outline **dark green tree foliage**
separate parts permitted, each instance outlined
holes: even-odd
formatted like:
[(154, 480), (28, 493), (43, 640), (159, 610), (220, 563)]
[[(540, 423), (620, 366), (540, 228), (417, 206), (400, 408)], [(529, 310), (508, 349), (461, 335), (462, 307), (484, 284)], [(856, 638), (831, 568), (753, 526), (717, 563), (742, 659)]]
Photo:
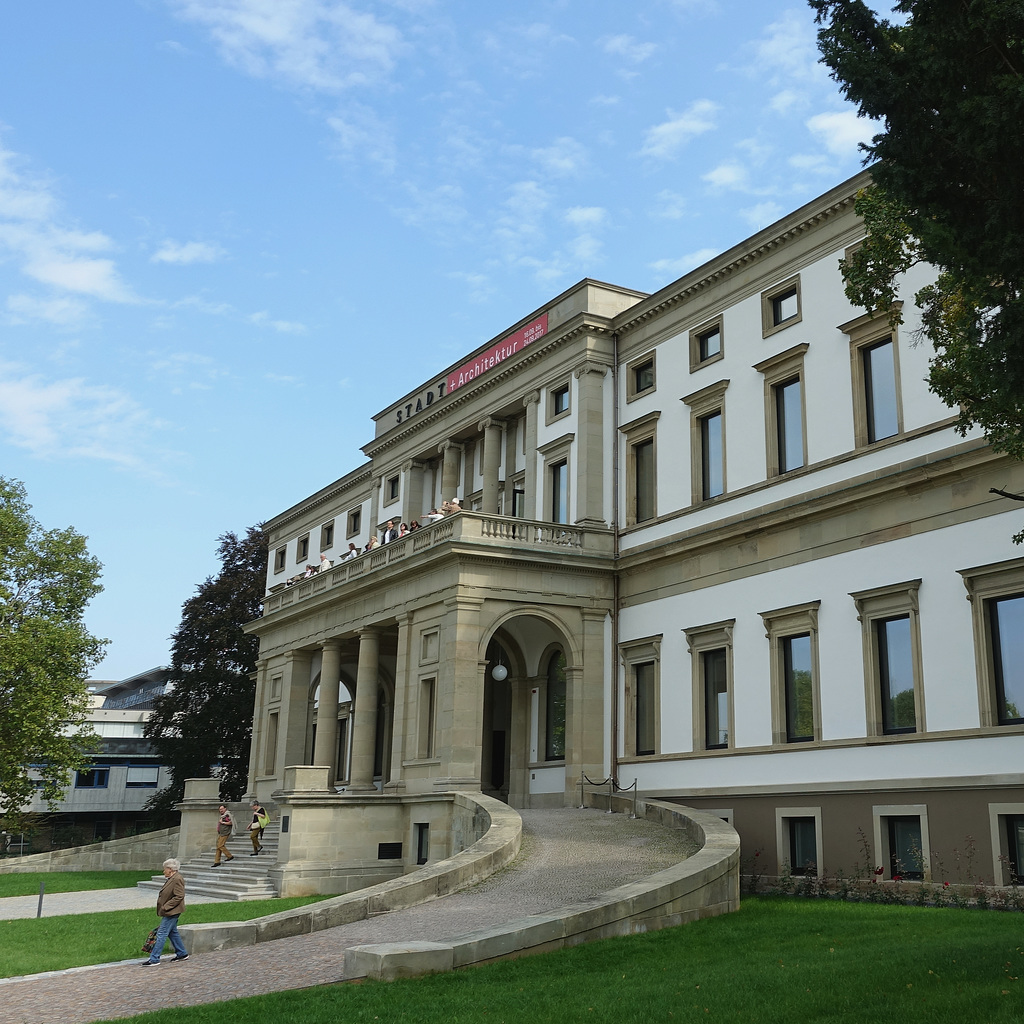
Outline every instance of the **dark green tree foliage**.
[(895, 276), (921, 260), (939, 269), (937, 282), (918, 293), (925, 333), (934, 346), (929, 382), (931, 389), (960, 413), (959, 430), (980, 424), (994, 448), (1024, 458), (1024, 44), (1024, 4), (1019, 0), (902, 0), (893, 6), (897, 20), (878, 18), (861, 0), (808, 0), (820, 23), (819, 47), (838, 84), (863, 115), (882, 120), (885, 129), (866, 148), (876, 186), (862, 195), (857, 206), (869, 231), (867, 242), (844, 267), (849, 298), (866, 309), (892, 310)]
[(100, 591), (100, 563), (86, 551), (86, 539), (71, 528), (44, 530), (31, 515), (23, 484), (0, 477), (0, 811), (12, 825), (36, 789), (28, 770), (31, 764), (41, 785), (41, 795), (52, 804), (61, 796), (73, 770), (87, 766), (89, 750), (95, 748), (96, 736), (80, 729), (90, 705), (85, 679), (101, 657), (107, 641), (92, 637), (82, 621), (87, 603)]
[(198, 586), (195, 594), (184, 603), (181, 623), (172, 637), (171, 668), (168, 680), (174, 687), (158, 699), (145, 731), (170, 772), (172, 784), (154, 796), (149, 805), (154, 810), (166, 810), (183, 797), (185, 779), (210, 777), (213, 771), (221, 780), (221, 793), (224, 799), (238, 799), (246, 789), (255, 686), (251, 679), (258, 655), (258, 639), (243, 632), (243, 625), (259, 617), (265, 585), (266, 543), (262, 525), (249, 528), (243, 538), (229, 532), (219, 538), (218, 548), (221, 570)]

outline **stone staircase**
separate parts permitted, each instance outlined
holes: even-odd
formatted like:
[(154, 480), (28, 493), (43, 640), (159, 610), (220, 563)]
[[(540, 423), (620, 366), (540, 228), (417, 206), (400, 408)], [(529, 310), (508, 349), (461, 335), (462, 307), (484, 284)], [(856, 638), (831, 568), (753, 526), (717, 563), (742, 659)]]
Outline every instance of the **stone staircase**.
[[(263, 851), (253, 858), (251, 842), (245, 831), (228, 839), (227, 848), (234, 858), (229, 862), (223, 862), (215, 869), (211, 867), (215, 854), (213, 849), (182, 863), (180, 870), (186, 881), (186, 904), (189, 895), (199, 895), (232, 900), (253, 900), (275, 898), (279, 895), (268, 877), (269, 870), (276, 862), (279, 843), (279, 823), (273, 822), (266, 828), (262, 841)], [(149, 880), (137, 882), (139, 888), (159, 890), (165, 881), (162, 873)]]

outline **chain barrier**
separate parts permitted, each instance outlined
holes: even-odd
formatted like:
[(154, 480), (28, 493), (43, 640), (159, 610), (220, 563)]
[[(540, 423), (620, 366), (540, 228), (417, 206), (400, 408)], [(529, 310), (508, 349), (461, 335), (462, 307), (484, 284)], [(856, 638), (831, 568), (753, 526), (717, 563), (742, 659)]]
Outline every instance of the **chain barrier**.
[(614, 776), (610, 776), (600, 781), (591, 780), (584, 772), (581, 776), (579, 783), (579, 809), (585, 809), (584, 796), (584, 783), (595, 787), (608, 786), (608, 808), (606, 813), (614, 813), (612, 807), (612, 797), (616, 792), (625, 793), (632, 791), (632, 812), (630, 816), (634, 820), (637, 816), (637, 804), (638, 782), (636, 778), (630, 786), (622, 786)]

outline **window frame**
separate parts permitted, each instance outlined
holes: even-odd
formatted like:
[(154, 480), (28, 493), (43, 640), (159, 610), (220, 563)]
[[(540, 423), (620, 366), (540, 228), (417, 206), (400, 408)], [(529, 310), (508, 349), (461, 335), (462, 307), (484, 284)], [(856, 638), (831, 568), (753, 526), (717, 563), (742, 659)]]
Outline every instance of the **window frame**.
[(328, 522), (323, 524), (320, 531), (320, 551), (328, 550), (333, 547), (335, 528), (335, 523), (333, 519)]
[[(542, 663), (544, 668), (542, 700), (538, 709), (539, 719), (538, 754), (541, 763), (547, 766), (565, 763), (568, 736), (566, 732), (568, 708), (567, 704), (568, 692), (568, 663), (564, 649), (557, 645), (544, 652)], [(562, 731), (562, 751), (560, 755), (552, 755), (551, 750), (552, 729), (551, 722), (552, 699), (551, 672), (552, 662), (559, 656), (562, 660), (562, 709), (561, 713)]]
[[(819, 743), (822, 735), (821, 722), (820, 677), (818, 631), (818, 613), (821, 602), (817, 600), (759, 613), (765, 628), (765, 636), (769, 643), (769, 660), (771, 695), (772, 741), (774, 745), (788, 747)], [(806, 738), (791, 737), (789, 718), (789, 691), (785, 668), (785, 652), (783, 644), (787, 639), (806, 636), (810, 638), (812, 720), (812, 735)]]
[(971, 608), (980, 722), (981, 726), (1000, 730), (1013, 729), (1024, 729), (1024, 724), (1014, 720), (1003, 721), (999, 713), (998, 684), (991, 627), (990, 602), (996, 600), (1024, 594), (1024, 557), (958, 570), (966, 589)]
[[(1024, 803), (1020, 802), (1010, 803), (998, 802), (988, 804), (992, 856), (993, 860), (992, 875), (996, 885), (1024, 884), (1024, 863), (1015, 862), (1011, 868), (1011, 852), (1008, 832), (1009, 818), (1024, 818)], [(1024, 855), (1019, 860), (1024, 861)]]
[(805, 866), (796, 867), (792, 863), (791, 823), (795, 820), (812, 819), (814, 823), (816, 855), (814, 865), (814, 877), (822, 872), (823, 857), (822, 812), (820, 806), (793, 807), (775, 807), (777, 862), (780, 876), (783, 870), (783, 865), (788, 865), (790, 876), (805, 876), (809, 874)]
[(287, 545), (276, 547), (274, 557), (274, 565), (273, 572), (277, 574), (285, 571), (287, 564)]
[[(807, 467), (806, 389), (804, 385), (804, 358), (809, 347), (808, 343), (801, 343), (756, 364), (752, 367), (763, 376), (765, 408), (765, 428), (767, 476), (771, 478), (790, 474)], [(778, 406), (779, 389), (788, 385), (795, 379), (800, 385), (800, 442), (802, 461), (800, 466), (783, 468), (781, 425)]]
[[(865, 314), (839, 326), (838, 329), (849, 337), (850, 350), (853, 410), (854, 422), (854, 446), (859, 449), (894, 442), (904, 434), (904, 425), (898, 331), (890, 321), (888, 312)], [(897, 431), (893, 434), (870, 441), (870, 419), (868, 407), (867, 380), (864, 361), (865, 353), (888, 339), (892, 343), (895, 411)], [(896, 302), (893, 308), (896, 313), (902, 308), (902, 302)]]
[[(919, 594), (922, 579), (917, 579), (849, 594), (856, 606), (858, 619), (861, 623), (865, 694), (867, 735), (873, 737), (898, 737), (926, 733), (926, 724), (920, 631)], [(879, 659), (880, 655), (876, 624), (902, 617), (909, 617), (911, 665), (914, 691), (915, 725), (913, 730), (887, 731), (884, 725), (882, 701), (882, 676)]]
[[(657, 390), (657, 380), (656, 351), (652, 350), (636, 358), (627, 363), (626, 372), (626, 400), (627, 404), (639, 398), (647, 396)], [(643, 388), (638, 387), (637, 374), (649, 364), (651, 368), (651, 383)]]
[[(88, 769), (75, 771), (74, 789), (109, 789), (110, 765), (91, 765)], [(83, 777), (92, 779), (87, 783), (82, 782)]]
[[(656, 411), (623, 425), (619, 428), (625, 443), (625, 464), (626, 468), (624, 483), (626, 487), (624, 525), (628, 527), (650, 522), (657, 518), (657, 497), (658, 493), (657, 474), (657, 426), (661, 413)], [(639, 513), (640, 493), (638, 473), (637, 447), (651, 443), (651, 472), (650, 493), (651, 505), (650, 514), (640, 518)]]
[[(546, 409), (546, 425), (568, 417), (572, 410), (572, 390), (570, 377), (560, 381), (556, 384), (550, 385), (546, 390), (547, 394)], [(559, 410), (557, 400), (560, 395), (565, 395), (565, 407)]]
[(359, 534), (361, 527), (361, 523), (362, 505), (349, 510), (346, 515), (346, 538), (347, 540)]
[[(724, 333), (723, 316), (719, 315), (700, 324), (689, 332), (689, 369), (690, 373), (724, 359)], [(708, 356), (702, 356), (703, 340), (716, 331), (719, 335), (719, 347), (718, 352)]]
[[(690, 409), (691, 484), (691, 503), (695, 505), (718, 499), (728, 494), (727, 471), (727, 439), (725, 408), (725, 394), (731, 381), (724, 379), (681, 398), (681, 400)], [(721, 478), (722, 488), (720, 493), (705, 497), (705, 449), (703, 423), (710, 417), (718, 414), (721, 418)]]
[[(660, 663), (663, 634), (658, 634), (619, 643), (619, 656), (623, 674), (623, 689), (625, 714), (623, 723), (622, 746), (624, 756), (628, 758), (651, 757), (661, 753)], [(653, 718), (654, 750), (648, 753), (637, 753), (637, 684), (636, 667), (653, 664)]]
[(308, 531), (306, 534), (297, 538), (296, 545), (295, 563), (298, 564), (309, 561), (309, 541), (310, 537)]
[[(735, 750), (735, 713), (733, 659), (733, 638), (735, 618), (683, 629), (691, 659), (691, 672), (693, 715), (693, 747), (695, 751)], [(727, 709), (726, 745), (722, 746), (707, 744), (707, 713), (705, 663), (703, 655), (719, 649), (725, 649)]]
[(397, 474), (385, 478), (385, 489), (386, 495), (383, 504), (385, 507), (400, 500), (401, 494), (401, 474)]
[(417, 759), (421, 761), (436, 759), (437, 682), (437, 674), (433, 672), (420, 678), (418, 693), (417, 720)]
[[(800, 275), (796, 274), (761, 293), (762, 337), (767, 338), (802, 321), (802, 292)], [(776, 303), (791, 293), (795, 296), (797, 310), (795, 314), (782, 320), (776, 320)]]
[[(570, 523), (572, 504), (571, 453), (575, 434), (570, 433), (557, 438), (538, 449), (538, 454), (543, 458), (542, 521), (549, 522), (559, 522), (563, 525)], [(565, 485), (565, 520), (558, 521), (551, 518), (554, 506), (553, 469), (561, 463), (565, 465), (566, 480)]]
[(872, 810), (875, 863), (883, 868), (883, 877), (892, 878), (891, 864), (893, 855), (889, 840), (889, 818), (918, 818), (921, 837), (921, 881), (931, 881), (931, 858), (927, 804), (914, 804), (912, 805), (874, 805)]

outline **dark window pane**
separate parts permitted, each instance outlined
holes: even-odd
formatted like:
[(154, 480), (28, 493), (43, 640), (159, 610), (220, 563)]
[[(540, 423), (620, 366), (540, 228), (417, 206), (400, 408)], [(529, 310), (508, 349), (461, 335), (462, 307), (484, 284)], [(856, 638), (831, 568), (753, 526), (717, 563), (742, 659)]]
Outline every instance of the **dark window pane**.
[(996, 686), (996, 699), (999, 723), (1004, 724), (1024, 721), (1024, 594), (989, 601), (989, 606), (993, 664)]
[(729, 713), (726, 666), (726, 650), (721, 648), (702, 653), (702, 660), (705, 694), (705, 745), (708, 749), (726, 747), (729, 739), (728, 732)]
[(699, 346), (699, 357), (700, 361), (704, 361), (721, 353), (721, 335), (720, 328), (716, 327), (699, 336), (698, 340)]
[(799, 309), (797, 290), (793, 288), (786, 292), (774, 297), (772, 301), (773, 324), (777, 326), (798, 315)]
[(817, 875), (816, 862), (817, 858), (816, 843), (815, 821), (814, 817), (788, 818), (789, 828), (790, 850), (790, 872), (794, 875)]
[(780, 472), (786, 472), (802, 467), (804, 463), (801, 397), (801, 382), (798, 378), (775, 387), (778, 455)]
[(890, 873), (892, 877), (898, 876), (909, 879), (919, 879), (923, 877), (921, 821), (915, 816), (891, 817), (887, 819), (888, 824), (890, 863)]
[(644, 391), (654, 386), (654, 365), (653, 361), (649, 361), (634, 368), (634, 389), (636, 393)]
[(811, 650), (810, 635), (783, 638), (782, 645), (785, 696), (787, 741), (792, 742), (810, 741), (814, 739)]
[(568, 521), (568, 498), (567, 494), (568, 482), (567, 463), (563, 461), (552, 465), (551, 470), (552, 500), (552, 521), (558, 523), (564, 523)]
[(656, 718), (655, 667), (653, 662), (634, 665), (634, 672), (636, 699), (636, 726), (635, 743), (637, 755), (655, 754), (657, 746), (656, 734)]
[(879, 676), (883, 732), (888, 733), (911, 732), (916, 729), (916, 719), (910, 622), (909, 615), (897, 618), (876, 621), (875, 625), (877, 640)]
[(702, 496), (705, 500), (722, 494), (724, 490), (722, 429), (722, 415), (720, 411), (700, 419), (702, 471)]
[(565, 660), (564, 653), (558, 652), (549, 660), (546, 699), (546, 729), (545, 756), (546, 760), (562, 760), (565, 756), (566, 689)]
[(890, 339), (863, 350), (868, 442), (873, 442), (896, 434), (898, 429), (895, 372), (893, 346)]
[(653, 438), (634, 445), (635, 476), (636, 522), (652, 519), (655, 515), (654, 444)]

